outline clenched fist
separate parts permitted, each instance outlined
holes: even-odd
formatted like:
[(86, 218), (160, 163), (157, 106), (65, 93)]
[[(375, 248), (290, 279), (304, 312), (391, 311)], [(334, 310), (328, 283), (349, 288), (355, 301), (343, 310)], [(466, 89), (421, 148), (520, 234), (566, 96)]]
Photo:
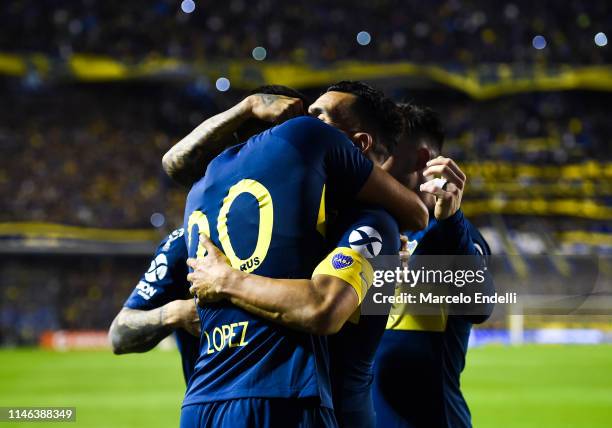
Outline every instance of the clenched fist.
[(436, 196), (436, 203), (434, 213), (437, 220), (443, 220), (453, 215), (459, 210), (466, 181), (466, 176), (452, 159), (440, 156), (427, 162), (427, 168), (422, 172), (425, 177), (433, 175), (442, 176), (447, 182), (442, 185), (436, 180), (432, 180), (421, 184), (420, 189), (423, 192), (429, 193)]

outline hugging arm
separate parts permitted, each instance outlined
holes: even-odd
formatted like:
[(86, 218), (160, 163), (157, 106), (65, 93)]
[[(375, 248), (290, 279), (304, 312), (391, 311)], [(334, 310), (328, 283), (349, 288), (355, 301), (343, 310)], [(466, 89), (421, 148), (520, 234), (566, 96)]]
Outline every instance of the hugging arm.
[(284, 120), (302, 113), (303, 107), (301, 100), (283, 96), (268, 94), (252, 94), (231, 108), (206, 120), (185, 137), (173, 146), (162, 158), (162, 166), (167, 175), (178, 183), (188, 187), (203, 176), (209, 162), (226, 148), (237, 143), (233, 135), (243, 123), (249, 119), (254, 118), (269, 122), (275, 122)]
[(139, 353), (148, 351), (154, 347), (164, 338), (177, 328), (183, 328), (195, 335), (199, 335), (199, 321), (193, 299), (172, 301), (158, 308), (147, 310), (140, 310), (123, 307), (113, 321), (108, 334), (114, 354)]
[(365, 183), (356, 196), (359, 201), (381, 206), (393, 216), (398, 223), (400, 230), (412, 230), (414, 231), (423, 229), (428, 225), (429, 215), (426, 207), (416, 193), (410, 190), (397, 181), (388, 173), (378, 166), (374, 166), (370, 175)]
[(175, 181), (185, 186), (190, 186), (203, 175), (208, 163), (225, 148), (235, 142), (232, 134), (248, 117), (247, 103), (243, 101), (230, 109), (206, 120), (171, 148), (162, 158), (162, 166), (167, 175)]
[[(232, 268), (223, 254), (206, 236), (200, 235), (200, 241), (208, 251), (206, 257), (188, 260), (188, 264), (196, 270), (188, 275), (188, 280), (193, 284), (190, 291), (197, 296), (200, 304), (225, 299), (246, 310), (267, 319), (289, 327), (315, 334), (324, 335), (337, 333), (359, 305), (363, 291), (340, 277), (315, 272), (311, 279), (275, 279), (242, 272)], [(360, 287), (361, 279), (360, 274), (354, 274)]]

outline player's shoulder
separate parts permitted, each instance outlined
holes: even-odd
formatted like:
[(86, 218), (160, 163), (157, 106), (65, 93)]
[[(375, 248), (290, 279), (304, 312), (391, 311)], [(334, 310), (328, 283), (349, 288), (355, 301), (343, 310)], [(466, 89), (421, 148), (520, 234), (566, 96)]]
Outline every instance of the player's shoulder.
[(218, 171), (220, 167), (221, 169), (227, 163), (232, 161), (237, 154), (245, 147), (248, 147), (253, 137), (252, 137), (246, 141), (233, 145), (224, 149), (221, 153), (216, 156), (209, 162), (206, 172), (214, 170)]
[(174, 230), (163, 239), (159, 244), (155, 255), (164, 254), (174, 257), (183, 258), (187, 258), (187, 248), (184, 237), (184, 228), (181, 227)]
[(393, 232), (399, 232), (399, 228), (395, 218), (382, 207), (369, 205), (368, 206), (364, 205), (352, 209), (349, 215), (353, 217), (355, 222), (363, 222), (372, 224)]
[[(383, 208), (372, 206), (361, 206), (350, 210), (347, 212), (343, 222), (345, 230), (345, 234), (352, 249), (355, 246), (360, 247), (366, 243), (366, 248), (380, 248), (372, 255), (385, 254), (395, 254), (399, 251), (400, 243), (399, 236), (400, 234), (398, 225), (394, 218)], [(379, 243), (373, 247), (370, 245), (375, 243)]]
[(336, 141), (344, 143), (350, 142), (346, 136), (337, 129), (329, 125), (318, 119), (308, 116), (301, 116), (291, 119), (271, 129), (271, 134), (280, 138), (290, 138), (292, 142), (308, 142), (312, 145), (325, 139), (325, 142)]
[(323, 131), (328, 128), (335, 129), (316, 118), (309, 116), (299, 116), (288, 120), (278, 125), (274, 129), (280, 131)]

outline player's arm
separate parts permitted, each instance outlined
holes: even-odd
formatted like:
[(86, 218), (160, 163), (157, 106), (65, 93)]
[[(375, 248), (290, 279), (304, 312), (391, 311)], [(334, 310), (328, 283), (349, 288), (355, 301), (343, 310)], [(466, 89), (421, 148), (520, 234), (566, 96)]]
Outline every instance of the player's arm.
[(140, 310), (124, 307), (114, 319), (109, 330), (109, 338), (114, 354), (122, 354), (148, 351), (154, 347), (165, 337), (178, 328), (183, 328), (197, 336), (199, 323), (198, 317), (193, 299), (171, 301), (158, 308), (147, 310)]
[(357, 199), (364, 202), (381, 206), (395, 218), (401, 230), (412, 230), (414, 231), (423, 229), (427, 226), (429, 219), (428, 211), (425, 205), (415, 192), (411, 191), (395, 179), (387, 172), (378, 166), (374, 166), (370, 175), (357, 195)]
[(182, 328), (195, 336), (199, 336), (199, 319), (193, 299), (185, 299), (188, 295), (188, 285), (185, 280), (187, 269), (185, 263), (187, 251), (182, 229), (177, 229), (160, 242), (148, 269), (141, 277), (138, 283), (113, 321), (109, 331), (109, 339), (115, 354), (148, 351), (177, 328)]
[[(225, 298), (246, 310), (269, 320), (277, 322), (289, 327), (320, 335), (326, 335), (336, 333), (356, 310), (367, 288), (359, 274), (360, 268), (356, 265), (343, 273), (347, 274), (343, 277), (326, 274), (324, 270), (318, 268), (310, 279), (274, 279), (238, 271), (229, 266), (226, 258), (205, 235), (200, 235), (201, 242), (206, 248), (208, 252), (204, 258), (188, 260), (188, 264), (195, 270), (188, 275), (188, 280), (193, 284), (190, 291), (197, 296), (201, 304)], [(356, 254), (354, 263), (361, 263)], [(330, 263), (327, 258), (322, 264)]]
[(268, 94), (252, 94), (231, 108), (206, 120), (185, 137), (177, 143), (163, 156), (162, 165), (165, 172), (175, 181), (185, 186), (190, 186), (202, 176), (209, 162), (226, 148), (236, 143), (233, 134), (247, 119), (254, 118), (270, 122), (282, 121), (303, 112), (303, 106), (301, 100), (283, 96)]
[(311, 122), (304, 120), (297, 126), (301, 126), (301, 144), (307, 148), (313, 145), (313, 141), (319, 141), (325, 153), (325, 168), (327, 189), (330, 201), (341, 204), (349, 204), (355, 199), (368, 204), (377, 205), (382, 207), (395, 218), (401, 230), (420, 230), (427, 226), (429, 217), (428, 210), (417, 194), (405, 187), (395, 179), (386, 171), (365, 157), (361, 151), (341, 132), (322, 122), (317, 123), (317, 119), (311, 119)]
[[(436, 199), (434, 214), (438, 222), (438, 231), (443, 237), (444, 247), (439, 249), (441, 254), (450, 255), (469, 256), (462, 258), (462, 269), (483, 272), (484, 282), (479, 286), (484, 295), (492, 295), (496, 291), (491, 273), (486, 267), (486, 257), (491, 254), (487, 248), (476, 249), (470, 228), (460, 208), (467, 179), (466, 175), (453, 160), (442, 156), (438, 157), (427, 162), (427, 168), (423, 171), (423, 175), (428, 176), (440, 175), (445, 183), (435, 180), (431, 180), (421, 185), (421, 191), (435, 195)], [(488, 319), (494, 308), (493, 304), (474, 305), (477, 309), (475, 314), (465, 315), (464, 318), (473, 323), (482, 323)]]

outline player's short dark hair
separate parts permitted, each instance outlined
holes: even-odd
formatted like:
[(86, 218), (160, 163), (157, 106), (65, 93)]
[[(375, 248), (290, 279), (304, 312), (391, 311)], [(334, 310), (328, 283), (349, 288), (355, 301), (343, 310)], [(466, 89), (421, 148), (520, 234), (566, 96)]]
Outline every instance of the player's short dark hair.
[(399, 103), (397, 106), (398, 111), (400, 112), (404, 123), (404, 135), (415, 137), (424, 136), (433, 144), (433, 148), (441, 153), (445, 137), (445, 133), (439, 115), (432, 109), (428, 107), (419, 106), (412, 103)]
[(330, 91), (348, 93), (356, 96), (357, 100), (355, 105), (357, 118), (364, 130), (374, 135), (377, 140), (373, 147), (373, 151), (382, 155), (386, 158), (393, 153), (402, 130), (402, 121), (401, 116), (397, 110), (395, 103), (385, 96), (384, 93), (361, 81), (341, 81), (330, 86), (326, 92)]
[(251, 95), (259, 93), (263, 94), (278, 95), (290, 97), (299, 99), (303, 102), (304, 108), (307, 108), (310, 103), (305, 95), (299, 91), (290, 87), (282, 85), (263, 85), (251, 91), (250, 94)]

